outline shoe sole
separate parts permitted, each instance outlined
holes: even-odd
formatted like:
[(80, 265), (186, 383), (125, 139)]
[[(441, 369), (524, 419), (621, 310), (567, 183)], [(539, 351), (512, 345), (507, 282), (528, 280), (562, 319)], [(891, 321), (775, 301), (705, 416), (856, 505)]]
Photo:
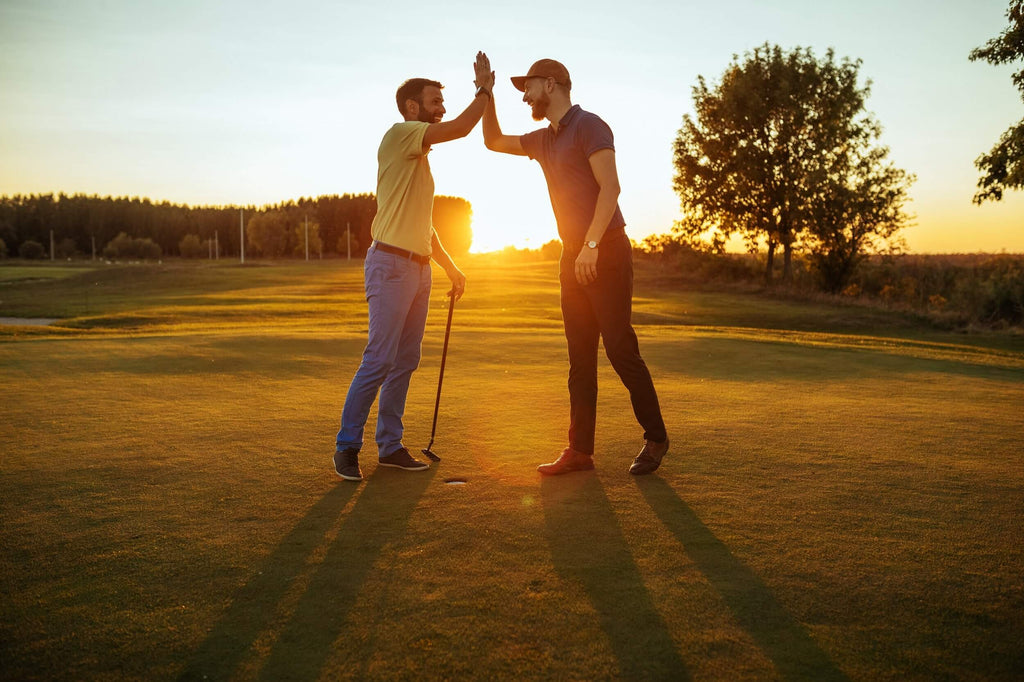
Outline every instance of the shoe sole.
[(352, 481), (362, 481), (364, 477), (360, 476), (352, 476), (346, 475), (336, 471), (337, 475), (341, 478), (345, 480)]
[(546, 476), (553, 476), (562, 475), (570, 473), (580, 472), (587, 471), (592, 471), (596, 468), (593, 466), (590, 467), (582, 468), (576, 468), (557, 471), (546, 471), (539, 468), (537, 469), (540, 474)]
[(659, 468), (661, 463), (655, 464), (653, 468), (643, 471), (635, 471), (633, 467), (629, 468), (629, 473), (633, 475), (646, 475), (655, 472)]
[(389, 463), (379, 462), (379, 466), (389, 467), (393, 468), (397, 468), (406, 471), (424, 471), (429, 469), (429, 465), (425, 465), (421, 467), (408, 467), (397, 464), (393, 464)]

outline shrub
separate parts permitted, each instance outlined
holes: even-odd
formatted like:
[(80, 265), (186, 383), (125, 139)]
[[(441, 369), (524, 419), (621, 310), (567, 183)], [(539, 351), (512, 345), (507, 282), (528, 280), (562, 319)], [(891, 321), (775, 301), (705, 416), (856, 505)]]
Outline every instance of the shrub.
[(884, 301), (886, 304), (929, 313), (938, 321), (954, 321), (959, 325), (979, 324), (996, 326), (1019, 325), (1024, 323), (1024, 258), (1011, 255), (953, 255), (907, 256), (881, 256), (862, 263), (854, 279), (866, 296)]
[(945, 309), (948, 302), (944, 297), (938, 294), (933, 294), (928, 299), (929, 303), (929, 307), (935, 310), (941, 311)]
[(160, 246), (148, 238), (135, 239), (135, 244), (136, 254), (139, 258), (153, 260), (158, 260), (162, 254), (162, 250)]
[(336, 250), (339, 255), (347, 255), (351, 247), (351, 253), (358, 255), (359, 251), (358, 249), (359, 243), (355, 234), (352, 234), (350, 247), (345, 231), (341, 233), (343, 234), (337, 239)]
[(122, 232), (107, 244), (103, 251), (105, 257), (111, 259), (122, 258), (159, 259), (162, 253), (158, 244), (147, 238), (133, 238)]
[(182, 238), (179, 243), (179, 253), (184, 258), (199, 258), (206, 255), (207, 251), (199, 237), (193, 234), (189, 234)]
[(19, 255), (21, 258), (30, 260), (41, 259), (45, 257), (45, 250), (42, 244), (33, 240), (24, 241), (19, 248)]
[(562, 247), (560, 240), (552, 240), (545, 243), (540, 247), (541, 257), (544, 260), (559, 260), (561, 255)]
[(74, 240), (70, 238), (64, 238), (55, 246), (55, 254), (57, 258), (66, 259), (75, 256), (78, 252), (77, 246)]
[(8, 254), (6, 243), (0, 238), (0, 258), (6, 258)]

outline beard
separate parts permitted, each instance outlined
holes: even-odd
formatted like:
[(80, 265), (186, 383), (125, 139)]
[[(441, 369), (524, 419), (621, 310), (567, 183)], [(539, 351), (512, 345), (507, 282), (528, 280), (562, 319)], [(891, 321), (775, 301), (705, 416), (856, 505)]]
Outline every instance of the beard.
[(546, 92), (542, 92), (531, 104), (531, 110), (532, 118), (536, 121), (541, 121), (545, 119), (550, 103), (550, 98)]
[(429, 112), (420, 104), (417, 120), (421, 122), (432, 124), (436, 122), (435, 120), (436, 118), (435, 114)]

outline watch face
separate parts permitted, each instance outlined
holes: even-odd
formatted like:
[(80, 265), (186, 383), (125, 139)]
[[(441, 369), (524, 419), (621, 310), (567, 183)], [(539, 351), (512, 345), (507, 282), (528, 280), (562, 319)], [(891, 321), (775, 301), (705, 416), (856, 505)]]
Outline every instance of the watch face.
[(594, 249), (592, 248), (597, 248), (598, 245), (596, 241), (589, 241), (587, 244), (588, 247)]

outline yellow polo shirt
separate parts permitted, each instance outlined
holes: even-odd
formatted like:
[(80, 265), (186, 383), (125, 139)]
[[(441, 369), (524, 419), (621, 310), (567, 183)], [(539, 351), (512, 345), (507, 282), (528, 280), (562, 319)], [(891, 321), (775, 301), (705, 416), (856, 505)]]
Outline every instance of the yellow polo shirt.
[(372, 239), (423, 255), (431, 255), (432, 207), (434, 192), (434, 183), (426, 153), (423, 148), (423, 138), (429, 123), (415, 121), (405, 121), (394, 124), (385, 134), (378, 150), (377, 212), (372, 224), (371, 231)]

